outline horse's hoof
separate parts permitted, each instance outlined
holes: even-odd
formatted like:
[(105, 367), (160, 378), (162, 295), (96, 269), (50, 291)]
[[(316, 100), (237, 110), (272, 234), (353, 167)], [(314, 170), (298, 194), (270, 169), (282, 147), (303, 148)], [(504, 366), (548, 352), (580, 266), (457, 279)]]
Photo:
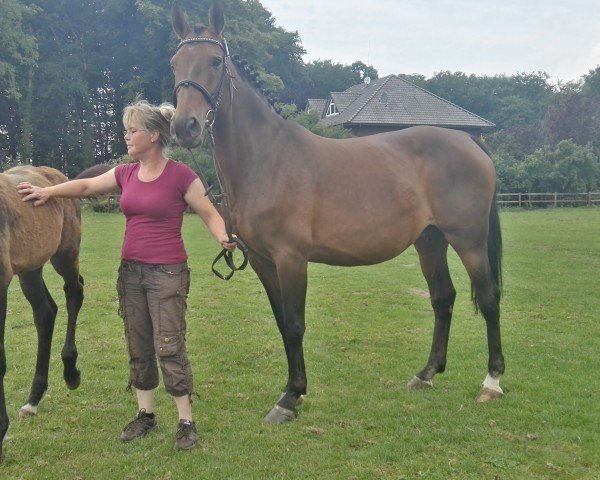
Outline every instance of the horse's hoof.
[(27, 404), (20, 408), (19, 413), (19, 417), (22, 418), (26, 418), (34, 416), (38, 415), (37, 414), (38, 407), (30, 404)]
[(282, 424), (287, 423), (293, 420), (297, 417), (297, 412), (294, 410), (290, 410), (282, 407), (276, 404), (271, 410), (264, 418), (264, 422), (268, 424)]
[(408, 382), (406, 386), (408, 390), (416, 390), (429, 389), (433, 388), (433, 385), (432, 380), (423, 380), (416, 376), (415, 376)]
[(478, 403), (484, 403), (491, 402), (500, 398), (503, 396), (503, 392), (501, 391), (485, 387), (482, 387), (477, 396), (476, 401)]
[(81, 377), (79, 372), (77, 372), (77, 373), (73, 378), (69, 379), (65, 378), (65, 381), (67, 386), (70, 390), (74, 390), (78, 388), (80, 385), (81, 381)]

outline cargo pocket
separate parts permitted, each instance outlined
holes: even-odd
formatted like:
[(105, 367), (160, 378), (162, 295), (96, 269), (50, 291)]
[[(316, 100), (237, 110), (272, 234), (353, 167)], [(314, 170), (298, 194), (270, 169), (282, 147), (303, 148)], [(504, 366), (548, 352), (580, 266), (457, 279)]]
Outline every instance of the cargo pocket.
[(186, 326), (185, 317), (187, 309), (187, 299), (190, 286), (190, 276), (188, 266), (178, 267), (180, 269), (168, 268), (172, 266), (162, 266), (160, 272), (160, 281), (161, 287), (160, 297), (158, 301), (159, 334), (165, 339), (177, 332), (185, 332)]
[(162, 335), (157, 338), (155, 347), (156, 355), (161, 358), (170, 357), (178, 355), (180, 349), (181, 335)]

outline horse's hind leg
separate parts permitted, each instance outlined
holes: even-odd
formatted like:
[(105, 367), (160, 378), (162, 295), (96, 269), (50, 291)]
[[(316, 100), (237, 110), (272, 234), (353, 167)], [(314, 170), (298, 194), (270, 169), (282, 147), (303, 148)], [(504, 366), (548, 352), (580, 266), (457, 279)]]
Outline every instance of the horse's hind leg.
[(66, 300), (66, 305), (68, 318), (65, 342), (62, 350), (61, 357), (64, 367), (64, 379), (69, 389), (76, 389), (80, 384), (80, 373), (76, 365), (78, 355), (75, 338), (77, 320), (79, 312), (83, 303), (84, 295), (84, 282), (79, 273), (78, 262), (78, 250), (71, 249), (66, 253), (57, 253), (51, 258), (51, 262), (56, 271), (64, 279), (64, 289)]
[(476, 304), (485, 319), (487, 329), (488, 349), (489, 354), (488, 361), (488, 372), (477, 398), (477, 402), (486, 402), (501, 397), (503, 393), (499, 383), (500, 376), (504, 373), (505, 365), (502, 352), (500, 332), (500, 291), (497, 283), (493, 276), (487, 251), (485, 247), (463, 249), (459, 247), (454, 247), (462, 261), (470, 277)]
[(448, 244), (440, 230), (432, 226), (428, 226), (414, 244), (419, 256), (421, 268), (429, 288), (435, 319), (432, 344), (430, 354), (426, 366), (407, 384), (407, 388), (412, 389), (428, 388), (432, 386), (432, 379), (436, 373), (445, 371), (447, 350), (453, 308), (456, 292), (452, 283), (447, 263), (447, 252)]
[(57, 308), (55, 303), (47, 289), (42, 276), (42, 267), (35, 270), (20, 274), (19, 279), (22, 291), (32, 307), (35, 325), (37, 330), (38, 340), (37, 359), (35, 372), (27, 404), (20, 409), (20, 415), (36, 415), (38, 405), (48, 387), (48, 374), (52, 340)]

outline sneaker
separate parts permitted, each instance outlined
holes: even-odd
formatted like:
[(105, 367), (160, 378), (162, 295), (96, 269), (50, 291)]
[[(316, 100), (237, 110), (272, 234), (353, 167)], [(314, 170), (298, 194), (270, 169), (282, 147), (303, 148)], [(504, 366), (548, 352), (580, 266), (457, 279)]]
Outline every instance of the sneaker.
[(120, 438), (122, 442), (128, 442), (140, 438), (157, 429), (158, 427), (156, 416), (149, 417), (145, 409), (141, 409), (135, 416), (134, 420), (125, 426), (121, 434)]
[(197, 440), (197, 433), (196, 429), (195, 422), (188, 420), (180, 420), (178, 424), (175, 446), (175, 450), (190, 450), (196, 446)]

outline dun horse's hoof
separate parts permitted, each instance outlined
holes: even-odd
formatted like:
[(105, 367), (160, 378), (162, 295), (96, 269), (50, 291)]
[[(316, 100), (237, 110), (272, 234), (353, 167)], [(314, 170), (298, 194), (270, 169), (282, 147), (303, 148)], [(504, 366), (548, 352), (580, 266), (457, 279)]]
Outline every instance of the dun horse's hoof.
[(22, 418), (26, 418), (30, 417), (38, 415), (37, 414), (38, 407), (32, 405), (28, 403), (19, 409), (19, 417)]
[(415, 376), (408, 382), (406, 386), (408, 390), (416, 390), (429, 389), (433, 388), (433, 385), (432, 380), (423, 380), (416, 376)]
[(485, 387), (482, 387), (476, 399), (476, 403), (484, 403), (491, 402), (502, 397), (504, 393), (500, 390), (497, 390)]
[(286, 409), (276, 404), (268, 414), (264, 418), (264, 422), (268, 424), (283, 424), (289, 422), (293, 420), (297, 417), (297, 411), (293, 410)]

